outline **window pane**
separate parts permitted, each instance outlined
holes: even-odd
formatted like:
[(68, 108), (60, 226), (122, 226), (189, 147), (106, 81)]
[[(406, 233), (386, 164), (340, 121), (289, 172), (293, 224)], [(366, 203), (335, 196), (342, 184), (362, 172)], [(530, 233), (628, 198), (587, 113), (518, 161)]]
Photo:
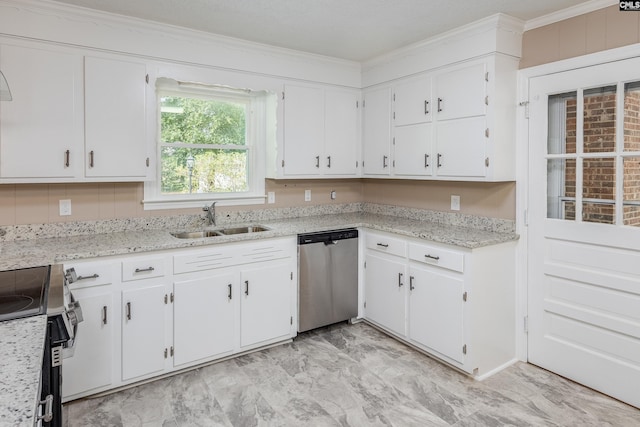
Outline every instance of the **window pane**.
[(615, 152), (616, 110), (616, 86), (609, 86), (584, 91), (584, 111), (583, 115), (584, 119), (583, 129), (584, 135), (584, 153), (605, 152)]
[(576, 174), (576, 159), (551, 159), (547, 161), (547, 218), (574, 220), (575, 218)]
[(624, 175), (623, 192), (623, 201), (624, 209), (623, 211), (624, 225), (636, 226), (640, 226), (640, 157), (623, 158)]
[(548, 138), (548, 154), (555, 154), (576, 153), (576, 130), (577, 126), (576, 115), (576, 104), (577, 92), (571, 92), (569, 93), (554, 95), (549, 97), (549, 115)]
[(625, 84), (624, 115), (624, 151), (640, 151), (640, 82), (634, 82)]
[(615, 200), (616, 185), (615, 176), (615, 158), (589, 158), (583, 160), (583, 221), (588, 222), (606, 223), (613, 224), (615, 221), (615, 210), (614, 206)]
[(161, 118), (161, 142), (166, 143), (206, 144), (219, 145), (246, 145), (246, 115), (247, 105), (243, 103), (180, 97), (162, 97), (160, 102)]
[(218, 193), (237, 192), (245, 192), (249, 190), (248, 179), (248, 151), (244, 150), (208, 149), (192, 149), (163, 146), (161, 156), (162, 167), (161, 188), (162, 194)]

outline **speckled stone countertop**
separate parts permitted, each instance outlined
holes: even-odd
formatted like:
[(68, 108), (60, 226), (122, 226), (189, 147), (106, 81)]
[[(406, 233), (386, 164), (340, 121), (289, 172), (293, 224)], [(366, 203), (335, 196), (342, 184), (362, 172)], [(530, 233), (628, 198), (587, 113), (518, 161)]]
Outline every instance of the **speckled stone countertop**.
[(39, 399), (39, 386), (46, 329), (47, 317), (45, 315), (0, 322), (0, 384), (0, 426), (33, 426)]
[[(271, 230), (263, 232), (194, 239), (179, 239), (171, 235), (169, 231), (182, 231), (186, 228), (172, 228), (130, 231), (47, 238), (7, 241), (0, 243), (0, 270), (6, 270), (58, 263), (70, 260), (161, 250), (210, 245), (239, 241), (278, 237), (343, 228), (364, 227), (461, 247), (471, 249), (516, 240), (519, 236), (512, 232), (499, 232), (435, 221), (431, 221), (366, 212), (350, 212), (352, 213), (317, 215), (292, 218), (258, 221), (262, 225), (267, 226)], [(226, 224), (224, 228), (241, 224)]]

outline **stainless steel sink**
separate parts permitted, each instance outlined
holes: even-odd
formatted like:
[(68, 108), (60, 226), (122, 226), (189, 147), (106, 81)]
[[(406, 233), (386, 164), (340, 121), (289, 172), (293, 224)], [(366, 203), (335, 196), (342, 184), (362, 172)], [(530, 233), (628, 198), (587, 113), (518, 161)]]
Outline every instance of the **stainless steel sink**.
[(223, 235), (218, 231), (207, 230), (209, 231), (180, 232), (175, 232), (169, 233), (174, 237), (182, 239), (190, 239), (210, 237), (217, 237)]
[(225, 235), (241, 234), (268, 231), (269, 229), (265, 227), (257, 225), (243, 227), (227, 228), (218, 231)]
[(269, 229), (263, 226), (255, 225), (250, 226), (242, 227), (237, 227), (215, 230), (210, 230), (186, 232), (175, 232), (169, 233), (174, 237), (182, 239), (186, 239), (205, 238), (222, 236), (226, 235), (230, 235), (250, 233), (268, 231)]

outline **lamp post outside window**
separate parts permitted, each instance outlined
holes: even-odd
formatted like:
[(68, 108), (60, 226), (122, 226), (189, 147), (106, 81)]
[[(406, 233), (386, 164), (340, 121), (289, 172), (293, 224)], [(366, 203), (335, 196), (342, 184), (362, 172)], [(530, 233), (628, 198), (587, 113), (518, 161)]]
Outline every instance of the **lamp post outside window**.
[(193, 193), (192, 192), (192, 178), (193, 170), (195, 162), (194, 158), (191, 154), (187, 157), (186, 162), (186, 166), (188, 170), (189, 188), (189, 194)]

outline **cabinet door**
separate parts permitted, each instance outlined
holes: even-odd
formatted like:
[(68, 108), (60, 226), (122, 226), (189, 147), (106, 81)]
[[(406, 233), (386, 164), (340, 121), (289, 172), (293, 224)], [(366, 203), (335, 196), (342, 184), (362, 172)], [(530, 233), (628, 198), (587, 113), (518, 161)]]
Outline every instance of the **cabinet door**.
[(363, 138), (362, 142), (363, 152), (363, 173), (366, 175), (389, 175), (390, 171), (390, 156), (391, 90), (389, 87), (385, 87), (367, 91), (364, 96), (363, 123)]
[(359, 139), (358, 124), (358, 94), (354, 92), (326, 90), (325, 95), (325, 137), (324, 156), (322, 160), (324, 175), (357, 175), (357, 159)]
[(143, 179), (147, 174), (146, 95), (146, 66), (143, 64), (118, 60), (90, 57), (85, 57), (85, 85), (86, 173), (86, 177), (125, 177)]
[(82, 56), (67, 53), (7, 45), (1, 45), (0, 50), (0, 67), (8, 82), (13, 98), (12, 102), (2, 102), (0, 109), (0, 177), (5, 178), (70, 178), (81, 176), (84, 167), (83, 156), (83, 89)]
[(113, 314), (113, 293), (110, 285), (74, 290), (73, 295), (80, 304), (83, 314), (83, 321), (79, 324), (73, 357), (66, 358), (62, 365), (64, 380), (62, 384), (63, 399), (72, 396), (108, 386), (113, 383), (113, 341), (114, 325), (117, 320)]
[(487, 141), (485, 116), (465, 119), (445, 121), (436, 123), (436, 130), (437, 152), (435, 160), (438, 176), (453, 177), (485, 177), (487, 169), (486, 148)]
[(366, 256), (365, 283), (365, 317), (370, 320), (402, 336), (406, 335), (406, 305), (405, 276), (406, 268), (404, 259), (397, 259), (382, 257), (368, 252)]
[(174, 292), (175, 298), (173, 306), (174, 314), (174, 367), (214, 356), (221, 353), (230, 352), (234, 349), (235, 337), (235, 308), (234, 299), (240, 296), (234, 294), (234, 284), (237, 276), (233, 274), (219, 274), (174, 283)]
[(446, 70), (436, 76), (434, 82), (435, 93), (434, 101), (437, 120), (444, 120), (482, 115), (486, 113), (486, 105), (485, 101), (486, 93), (486, 64), (482, 63)]
[(401, 83), (395, 86), (393, 90), (393, 101), (394, 111), (393, 116), (394, 126), (402, 126), (411, 124), (431, 122), (433, 107), (431, 100), (431, 77), (423, 77), (421, 78)]
[(284, 112), (284, 175), (318, 175), (323, 161), (324, 125), (324, 90), (317, 88), (287, 85), (285, 89)]
[(166, 306), (164, 298), (166, 294), (164, 285), (158, 284), (135, 289), (122, 291), (122, 377), (123, 381), (164, 371), (165, 366), (165, 320)]
[(292, 321), (291, 305), (292, 291), (292, 262), (275, 262), (259, 267), (241, 270), (241, 346), (244, 347), (279, 338), (285, 338), (291, 335)]
[(417, 124), (395, 127), (394, 146), (394, 171), (395, 175), (420, 175), (424, 176), (431, 175), (433, 162), (432, 153), (432, 124), (428, 123)]
[(463, 316), (464, 301), (463, 296), (464, 283), (462, 277), (457, 278), (443, 274), (432, 269), (410, 266), (409, 318), (409, 338), (414, 341), (458, 362), (464, 363), (463, 347), (464, 343)]

